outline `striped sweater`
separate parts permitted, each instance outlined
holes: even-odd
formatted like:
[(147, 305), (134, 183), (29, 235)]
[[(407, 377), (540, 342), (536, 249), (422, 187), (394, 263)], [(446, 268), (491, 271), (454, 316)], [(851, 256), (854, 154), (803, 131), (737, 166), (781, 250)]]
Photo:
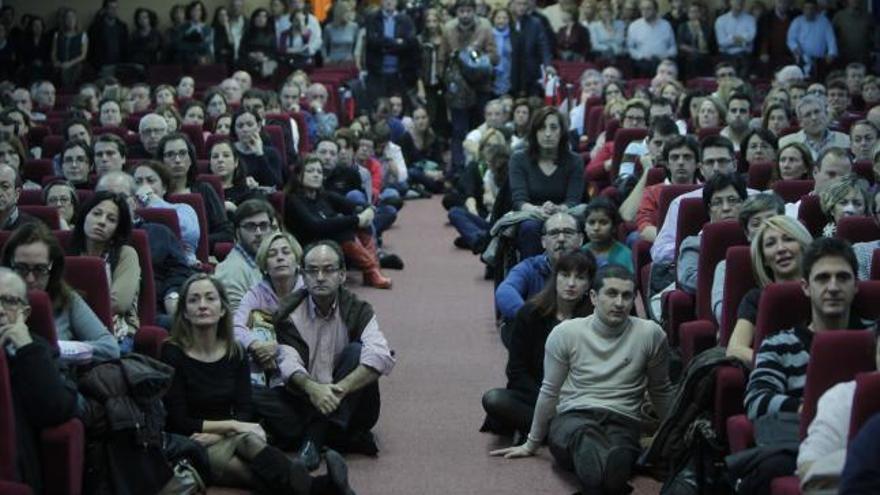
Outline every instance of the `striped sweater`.
[(777, 412), (797, 412), (802, 402), (813, 332), (803, 326), (795, 328), (781, 331), (764, 340), (756, 354), (755, 367), (749, 377), (745, 399), (745, 407), (749, 419), (753, 421), (766, 414)]

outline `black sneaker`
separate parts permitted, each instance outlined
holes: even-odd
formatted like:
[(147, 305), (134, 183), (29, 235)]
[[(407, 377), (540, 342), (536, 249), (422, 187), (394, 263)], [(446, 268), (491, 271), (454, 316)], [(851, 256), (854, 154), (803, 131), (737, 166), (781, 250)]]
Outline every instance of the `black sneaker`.
[(467, 250), (472, 248), (467, 244), (467, 243), (464, 237), (460, 236), (459, 236), (454, 239), (454, 245), (458, 248)]
[(402, 260), (398, 255), (394, 254), (384, 254), (379, 257), (380, 268), (400, 270), (404, 269), (404, 264)]
[(624, 447), (618, 446), (610, 448), (606, 458), (602, 487), (607, 494), (614, 494), (629, 493), (629, 489), (628, 483), (631, 473), (633, 461), (632, 453)]
[(379, 450), (374, 437), (370, 431), (360, 431), (352, 434), (349, 438), (346, 444), (346, 452), (351, 453), (357, 453), (373, 457), (377, 456)]

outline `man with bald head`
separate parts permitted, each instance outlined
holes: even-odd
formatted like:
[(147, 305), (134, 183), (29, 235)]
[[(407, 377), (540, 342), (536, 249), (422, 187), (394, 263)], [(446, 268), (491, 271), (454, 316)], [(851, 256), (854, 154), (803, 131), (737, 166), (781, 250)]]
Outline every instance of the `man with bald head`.
[[(378, 451), (370, 431), (378, 420), (380, 402), (378, 381), (381, 376), (389, 374), (395, 365), (395, 359), (371, 306), (345, 288), (346, 270), (342, 250), (335, 242), (325, 240), (307, 246), (303, 253), (302, 270), (305, 287), (279, 300), (275, 330), (279, 348), (276, 355), (281, 385), (260, 391), (255, 400), (259, 414), (265, 418), (268, 433), (282, 442), (295, 441), (293, 429), (284, 425), (292, 424), (302, 428), (300, 456), (310, 470), (318, 468), (320, 450), (324, 445), (374, 456)], [(240, 339), (244, 349), (254, 342)], [(272, 404), (269, 411), (261, 410), (261, 405)]]
[(166, 120), (161, 116), (154, 113), (150, 113), (141, 118), (138, 128), (139, 138), (139, 142), (129, 146), (127, 157), (140, 159), (145, 158), (154, 158), (160, 141), (168, 132), (168, 125)]
[(238, 80), (234, 78), (228, 78), (220, 83), (220, 89), (226, 98), (229, 105), (235, 105), (240, 104), (243, 92), (243, 90)]
[(498, 286), (495, 296), (496, 305), (503, 318), (512, 320), (525, 301), (542, 290), (546, 279), (552, 271), (552, 266), (560, 256), (570, 251), (578, 249), (583, 245), (583, 228), (575, 217), (567, 213), (556, 213), (545, 221), (543, 225), (541, 242), (545, 252), (525, 259), (513, 267), (503, 282)]
[(30, 486), (35, 493), (42, 493), (41, 457), (37, 439), (43, 429), (56, 426), (74, 417), (77, 411), (77, 392), (75, 387), (64, 380), (57, 367), (57, 351), (42, 338), (32, 333), (26, 323), (31, 310), (27, 297), (25, 283), (18, 274), (5, 267), (0, 267), (0, 353), (4, 353), (9, 372), (15, 423), (17, 456), (16, 478)]
[(170, 328), (171, 319), (179, 297), (178, 288), (194, 271), (189, 265), (180, 240), (168, 227), (162, 224), (146, 221), (137, 215), (136, 210), (138, 206), (134, 198), (137, 188), (133, 176), (121, 171), (110, 171), (101, 176), (96, 186), (96, 191), (107, 191), (123, 196), (129, 207), (133, 228), (146, 231), (153, 267), (158, 308), (157, 323), (166, 328)]

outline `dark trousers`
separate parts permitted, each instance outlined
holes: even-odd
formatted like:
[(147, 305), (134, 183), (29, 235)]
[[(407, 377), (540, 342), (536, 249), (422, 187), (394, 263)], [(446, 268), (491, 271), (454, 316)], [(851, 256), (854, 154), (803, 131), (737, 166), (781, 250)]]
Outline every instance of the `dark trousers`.
[(368, 74), (366, 84), (367, 96), (369, 108), (372, 110), (378, 97), (387, 97), (393, 94), (404, 94), (405, 90), (405, 86), (401, 74), (399, 72), (388, 74)]
[(545, 251), (541, 242), (543, 222), (539, 220), (525, 220), (518, 224), (517, 233), (516, 246), (522, 259), (540, 254)]
[(504, 388), (496, 388), (485, 393), (482, 398), (482, 405), (487, 414), (486, 429), (500, 433), (507, 433), (513, 431), (518, 431), (525, 434), (530, 430), (536, 401), (536, 393), (527, 393), (523, 391)]
[[(551, 421), (548, 438), (550, 452), (562, 468), (569, 470), (573, 470), (583, 487), (583, 493), (598, 494), (617, 494), (625, 491), (632, 467), (639, 454), (639, 425), (637, 421), (609, 411), (599, 410), (576, 410), (558, 415)], [(609, 463), (612, 457), (615, 462)]]
[[(253, 396), (257, 414), (262, 418), (268, 434), (273, 440), (274, 444), (285, 450), (295, 447), (305, 440), (311, 440), (320, 446), (327, 445), (345, 450), (347, 440), (356, 433), (369, 431), (377, 423), (380, 409), (380, 399), (378, 381), (346, 396), (334, 412), (325, 416), (312, 405), (307, 394), (299, 390), (281, 387), (272, 388), (254, 387)], [(356, 341), (347, 345), (338, 357), (333, 376), (333, 382), (337, 383), (355, 369), (359, 364), (362, 345)]]
[(466, 137), (469, 131), (481, 125), (484, 120), (484, 109), (486, 105), (492, 97), (491, 93), (478, 92), (477, 95), (477, 104), (471, 107), (462, 109), (450, 108), (451, 126), (451, 140), (450, 145), (452, 169), (452, 175), (457, 175), (466, 165), (466, 160), (463, 147), (463, 141)]
[(449, 210), (448, 214), (448, 218), (450, 222), (464, 239), (467, 246), (472, 248), (479, 239), (488, 234), (491, 227), (488, 221), (478, 215), (471, 214), (465, 207), (456, 206)]

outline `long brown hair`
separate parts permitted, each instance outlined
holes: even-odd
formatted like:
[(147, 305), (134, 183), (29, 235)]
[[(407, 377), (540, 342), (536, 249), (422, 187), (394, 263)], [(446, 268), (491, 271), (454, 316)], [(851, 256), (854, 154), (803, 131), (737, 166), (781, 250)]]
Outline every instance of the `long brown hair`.
[(180, 288), (180, 300), (178, 304), (170, 334), (169, 342), (185, 350), (190, 348), (193, 344), (193, 329), (192, 325), (185, 315), (188, 292), (194, 283), (205, 280), (210, 281), (217, 291), (224, 311), (217, 325), (217, 339), (225, 344), (227, 358), (237, 358), (243, 354), (241, 347), (235, 339), (233, 328), (233, 315), (227, 294), (223, 285), (219, 280), (205, 273), (197, 273), (187, 279)]
[[(559, 273), (569, 273), (573, 272), (579, 275), (585, 274), (592, 282), (597, 270), (597, 264), (594, 256), (588, 252), (575, 251), (562, 255), (555, 263), (552, 273), (548, 278), (542, 290), (530, 299), (535, 311), (544, 318), (555, 317), (558, 307), (558, 300), (556, 286), (556, 279)], [(594, 310), (587, 291), (576, 305), (571, 317), (582, 317), (591, 314)]]
[(69, 302), (70, 296), (72, 290), (64, 280), (65, 262), (65, 254), (58, 240), (42, 222), (30, 222), (22, 225), (12, 232), (3, 250), (2, 259), (2, 266), (13, 267), (15, 250), (21, 246), (42, 243), (47, 246), (51, 267), (48, 277), (46, 288), (46, 292), (52, 302), (53, 308), (57, 310), (65, 308)]

